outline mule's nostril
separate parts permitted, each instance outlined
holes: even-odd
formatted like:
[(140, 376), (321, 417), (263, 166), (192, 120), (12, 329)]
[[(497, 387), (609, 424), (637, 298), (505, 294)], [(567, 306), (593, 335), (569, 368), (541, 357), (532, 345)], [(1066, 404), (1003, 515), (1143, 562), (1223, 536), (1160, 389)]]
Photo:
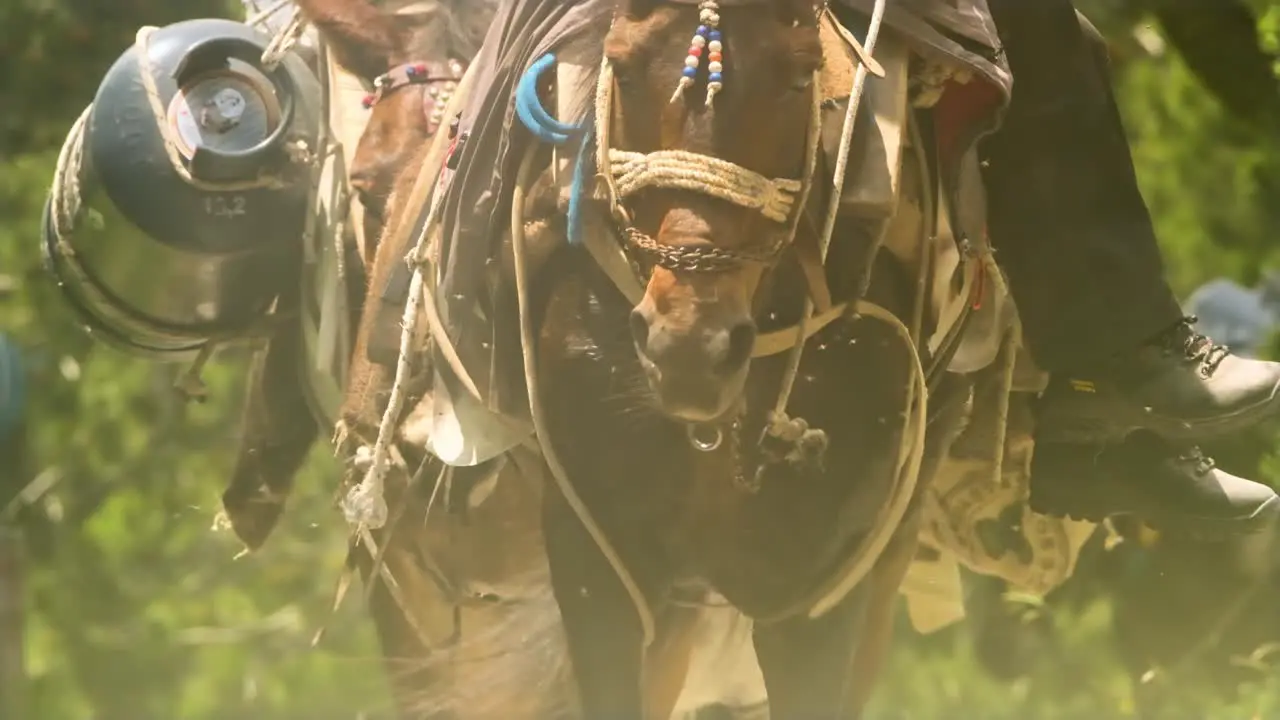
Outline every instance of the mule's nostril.
[(745, 321), (734, 326), (729, 330), (728, 345), (727, 351), (720, 365), (720, 371), (725, 374), (731, 374), (741, 369), (749, 360), (753, 350), (757, 332), (755, 324), (750, 321)]
[(649, 326), (647, 321), (643, 315), (639, 310), (634, 310), (630, 313), (629, 320), (630, 328), (637, 350), (643, 354), (647, 354), (647, 348), (649, 332)]
[(362, 169), (358, 170), (353, 170), (349, 175), (348, 183), (354, 191), (366, 193), (371, 192), (375, 184), (375, 178), (374, 174)]

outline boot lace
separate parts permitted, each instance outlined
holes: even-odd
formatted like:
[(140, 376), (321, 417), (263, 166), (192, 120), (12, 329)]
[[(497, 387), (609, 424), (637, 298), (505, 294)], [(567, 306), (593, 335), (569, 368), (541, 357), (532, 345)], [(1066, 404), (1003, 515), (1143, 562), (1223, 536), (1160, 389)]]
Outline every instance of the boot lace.
[(1165, 350), (1166, 354), (1181, 353), (1186, 360), (1197, 363), (1203, 376), (1207, 378), (1213, 374), (1221, 363), (1230, 353), (1227, 347), (1214, 342), (1209, 338), (1194, 331), (1193, 327), (1198, 321), (1198, 316), (1185, 316), (1170, 332), (1165, 341)]
[(1213, 470), (1216, 466), (1215, 461), (1211, 458), (1205, 456), (1200, 448), (1195, 445), (1176, 456), (1179, 462), (1192, 465), (1197, 475), (1204, 475)]

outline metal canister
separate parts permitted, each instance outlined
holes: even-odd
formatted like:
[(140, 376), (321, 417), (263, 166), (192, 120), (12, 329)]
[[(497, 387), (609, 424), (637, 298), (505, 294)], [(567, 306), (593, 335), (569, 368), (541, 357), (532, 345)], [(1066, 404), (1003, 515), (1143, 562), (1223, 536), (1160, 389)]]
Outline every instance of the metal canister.
[(304, 61), (290, 54), (272, 68), (261, 61), (270, 38), (254, 28), (227, 20), (199, 18), (156, 29), (120, 57), (103, 78), (85, 122), (68, 139), (69, 147), (47, 207), (43, 237), (47, 263), (82, 321), (95, 336), (133, 354), (165, 360), (187, 360), (211, 343), (254, 333), (281, 292), (296, 292), (295, 278), (302, 255), (319, 122), (319, 83)]

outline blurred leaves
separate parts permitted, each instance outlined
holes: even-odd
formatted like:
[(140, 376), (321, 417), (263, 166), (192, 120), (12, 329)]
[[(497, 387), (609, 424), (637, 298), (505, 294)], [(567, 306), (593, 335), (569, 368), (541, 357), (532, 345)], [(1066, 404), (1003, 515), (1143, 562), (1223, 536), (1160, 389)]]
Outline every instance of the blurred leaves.
[(243, 388), (244, 352), (229, 352), (206, 371), (211, 400), (203, 405), (183, 405), (170, 388), (178, 368), (148, 364), (91, 343), (76, 324), (40, 263), (40, 217), (58, 148), (70, 124), (89, 101), (104, 70), (132, 43), (137, 26), (222, 13), (223, 0), (4, 0), (0, 8), (0, 124), (0, 272), (12, 287), (0, 301), (0, 328), (19, 343), (28, 358), (30, 397), (24, 457), (0, 456), (0, 508), (28, 488), (11, 515), (26, 536), (27, 666), (31, 681), (23, 720), (149, 720), (250, 718), (354, 718), (385, 710), (390, 703), (368, 621), (358, 603), (348, 603), (319, 650), (309, 650), (311, 636), (327, 616), (329, 594), (346, 552), (342, 529), (330, 502), (335, 473), (329, 448), (318, 447), (300, 482), (290, 512), (267, 548), (258, 554), (234, 559), (242, 548), (230, 533), (210, 530), (234, 456)]

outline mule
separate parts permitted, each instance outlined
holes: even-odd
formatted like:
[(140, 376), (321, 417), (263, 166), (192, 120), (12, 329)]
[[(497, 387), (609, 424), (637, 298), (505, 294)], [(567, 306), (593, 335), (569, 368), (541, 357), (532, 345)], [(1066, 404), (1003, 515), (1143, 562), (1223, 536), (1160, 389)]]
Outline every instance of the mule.
[[(867, 583), (863, 591), (872, 594), (871, 622), (872, 628), (870, 647), (878, 648), (880, 653), (864, 653), (857, 666), (842, 676), (846, 679), (857, 676), (858, 680), (854, 695), (864, 696), (869, 686), (868, 678), (873, 677), (876, 663), (875, 657), (882, 652), (887, 643), (887, 630), (889, 623), (883, 620), (892, 607), (892, 602), (897, 586), (897, 582), (911, 557), (911, 550), (914, 537), (914, 532), (908, 522), (907, 528), (890, 545), (892, 552), (886, 554), (883, 561), (870, 573), (873, 582)], [(656, 664), (665, 666), (668, 672), (659, 676), (651, 678), (642, 694), (649, 696), (649, 707), (658, 708), (658, 715), (662, 715), (662, 709), (671, 707), (674, 702), (674, 697), (679, 694), (682, 665), (681, 658), (687, 659), (688, 653), (692, 650), (685, 641), (698, 635), (694, 634), (683, 636), (678, 632), (670, 632), (674, 628), (686, 628), (711, 610), (706, 608), (697, 609), (698, 600), (694, 600), (692, 612), (688, 602), (676, 602), (664, 620), (664, 626), (668, 631), (666, 637), (662, 638), (653, 646), (661, 651), (653, 654), (662, 662)], [(375, 585), (388, 603), (385, 607), (392, 616), (398, 615), (399, 625), (394, 618), (384, 626), (380, 622), (380, 630), (384, 637), (384, 642), (394, 642), (395, 638), (403, 639), (420, 637), (422, 633), (421, 620), (413, 617), (416, 613), (410, 608), (406, 608), (404, 597), (428, 598), (434, 594), (435, 598), (424, 603), (410, 603), (419, 607), (423, 606), (452, 607), (457, 604), (457, 596), (449, 598), (450, 603), (439, 602), (439, 598), (444, 591), (440, 588), (432, 589), (429, 584), (405, 583), (415, 586), (408, 590), (402, 587), (397, 594), (389, 589), (395, 582), (388, 579), (386, 589), (376, 582)], [(369, 432), (373, 426), (366, 420), (378, 410), (377, 395), (378, 389), (386, 386), (385, 371), (370, 365), (370, 375), (383, 374), (381, 380), (367, 377), (362, 388), (358, 379), (354, 381), (347, 397), (348, 402), (343, 414), (345, 420), (361, 417), (362, 412), (366, 422), (361, 423), (353, 422), (349, 424), (348, 429), (357, 430), (356, 439), (369, 443), (372, 439), (367, 437), (359, 438), (359, 431)], [(856, 243), (838, 243), (833, 248), (833, 261), (831, 268), (840, 267), (839, 272), (832, 273), (835, 277), (829, 279), (831, 290), (842, 293), (847, 297), (857, 297), (860, 293), (860, 287), (864, 282), (861, 277), (867, 272), (865, 258), (858, 258), (859, 250), (865, 253), (865, 248), (858, 247)], [(761, 293), (762, 297), (767, 297), (783, 306), (788, 299), (795, 299), (797, 291), (801, 298), (814, 289), (812, 277), (801, 274), (798, 287), (793, 266), (792, 277), (788, 278), (785, 270), (771, 271), (763, 284), (771, 289)], [(890, 288), (892, 281), (891, 276), (882, 273), (873, 285), (872, 297), (883, 305), (895, 310), (904, 317), (909, 317), (918, 311), (911, 309), (911, 302), (915, 297), (914, 287), (909, 290), (902, 288)], [(575, 266), (573, 262), (566, 260), (572, 253), (559, 252), (556, 258), (546, 264), (544, 271), (540, 273), (539, 282), (551, 278), (563, 279), (570, 285), (589, 277), (589, 270)], [(379, 262), (385, 262), (384, 268), (393, 268), (403, 255), (403, 247), (397, 252), (379, 246), (372, 273), (369, 294), (369, 298), (373, 299), (379, 287), (385, 287), (378, 281)], [(430, 553), (423, 553), (420, 548), (415, 547), (407, 550), (405, 557), (409, 560), (400, 565), (391, 575), (398, 577), (404, 577), (418, 571), (420, 575), (426, 574), (421, 566), (423, 559), (431, 557)], [(361, 348), (360, 343), (368, 343), (371, 336), (370, 319), (375, 318), (377, 314), (371, 314), (372, 307), (370, 303), (366, 303), (364, 309), (355, 355), (357, 366), (368, 353), (368, 347)], [(431, 687), (436, 678), (419, 673), (414, 676), (405, 678), (405, 682), (398, 685), (402, 695), (417, 689)], [(455, 484), (478, 492), (478, 496), (482, 497), (487, 491), (489, 479), (485, 477), (485, 471), (493, 466), (481, 467), (480, 482), (473, 483), (461, 482)], [(377, 202), (376, 185), (380, 178), (386, 178), (386, 173), (375, 173), (368, 174), (369, 186), (360, 189), (366, 196), (373, 199), (371, 205)], [(930, 456), (935, 458), (945, 446), (948, 432), (933, 435)], [(869, 335), (855, 334), (848, 337), (839, 336), (840, 341), (855, 344), (860, 340), (874, 337), (875, 330), (871, 330)], [(831, 482), (830, 487), (823, 490), (830, 496), (839, 495), (844, 489), (839, 482)], [(878, 264), (882, 271), (892, 273), (894, 263), (889, 257), (883, 257)], [(876, 489), (874, 482), (858, 489), (865, 494), (871, 496), (872, 502), (868, 505), (874, 505)], [(843, 366), (845, 361), (852, 359), (860, 361), (861, 356), (856, 353), (831, 363), (831, 367)], [(371, 573), (372, 565), (365, 555), (356, 554), (361, 560), (362, 568), (366, 574)], [(878, 441), (873, 434), (864, 436), (864, 449), (874, 447)], [(405, 104), (409, 111), (415, 114), (407, 116), (411, 119), (416, 117), (420, 123), (422, 116), (412, 102)], [(412, 656), (416, 653), (421, 654), (426, 651), (425, 645), (414, 647), (407, 647), (408, 652), (399, 654)], [(947, 386), (963, 385), (963, 382), (947, 382), (938, 392), (939, 398), (948, 396)], [(412, 519), (425, 503), (426, 498), (419, 498), (418, 510), (406, 510), (406, 516)], [(396, 203), (392, 202), (388, 205), (392, 211), (386, 216), (391, 218), (394, 225), (396, 213), (404, 211), (394, 207)], [(398, 608), (393, 608), (387, 598), (394, 593), (401, 597), (397, 600)], [(841, 471), (859, 471), (858, 467), (849, 465), (842, 460)], [(861, 428), (857, 420), (847, 421), (854, 430), (850, 435), (856, 434)], [(829, 334), (819, 336), (828, 340), (830, 333), (837, 329), (838, 323), (822, 331)], [(880, 434), (879, 440), (894, 438), (891, 428), (885, 431), (890, 435)], [(496, 486), (500, 489), (513, 487), (512, 482), (499, 482)], [(538, 294), (549, 300), (557, 296), (540, 290)], [(395, 538), (404, 534), (389, 534), (389, 544), (395, 545)], [(829, 367), (821, 366), (828, 373), (836, 377), (842, 377)], [(888, 408), (892, 405), (882, 395), (878, 400)], [(819, 530), (810, 538), (805, 538), (808, 543), (822, 534)], [(356, 23), (361, 27), (366, 29), (376, 27), (371, 24)], [(390, 559), (396, 554), (388, 550), (387, 556), (389, 565), (393, 564)], [(489, 557), (502, 558), (502, 550), (495, 555), (490, 550)], [(405, 449), (415, 446), (421, 447), (420, 443), (408, 442)], [(858, 613), (856, 608), (845, 613), (856, 617)], [(554, 506), (555, 502), (554, 498), (548, 498), (549, 508)], [(730, 93), (724, 97), (730, 98), (724, 102), (732, 102), (734, 94)], [(951, 406), (951, 416), (955, 417), (957, 406)], [(822, 350), (826, 351), (828, 343), (818, 343)], [(786, 317), (784, 308), (782, 319), (778, 324), (783, 326)], [(869, 463), (872, 471), (885, 469), (874, 467), (875, 463)], [(680, 593), (685, 594), (689, 593), (688, 587), (682, 587)], [(454, 495), (457, 488), (451, 485), (449, 494)], [(413, 497), (412, 493), (400, 493), (401, 497)], [(870, 458), (874, 453), (866, 452), (862, 458)], [(415, 160), (410, 160), (410, 165), (422, 161), (420, 157)], [(456, 628), (457, 624), (450, 625), (446, 622), (441, 626)], [(374, 116), (376, 118), (379, 104), (374, 105)], [(926, 250), (918, 253), (921, 258), (929, 253)], [(389, 109), (395, 107), (389, 103), (381, 106)], [(427, 476), (434, 475), (434, 469), (426, 471)], [(483, 593), (479, 596), (492, 597), (493, 593)], [(799, 390), (796, 397), (802, 397), (805, 391)], [(824, 478), (830, 477), (825, 471), (819, 474)], [(844, 418), (836, 417), (837, 422), (847, 422)], [(859, 704), (860, 700), (854, 699), (850, 704), (855, 705)], [(368, 413), (370, 400), (374, 413)], [(415, 568), (413, 558), (417, 558), (419, 566)], [(759, 378), (761, 372), (758, 368), (754, 376)], [(353, 370), (353, 377), (358, 377), (360, 373)], [(828, 410), (818, 409), (819, 416)], [(404, 97), (409, 97), (408, 93), (396, 93)], [(539, 203), (535, 200), (530, 205), (536, 207)], [(444, 688), (453, 687), (446, 683), (440, 687)], [(938, 427), (947, 427), (950, 423), (943, 423)], [(928, 321), (939, 325), (935, 318)], [(734, 521), (731, 517), (728, 521), (731, 527)], [(864, 558), (875, 553), (863, 553)], [(752, 514), (748, 510), (744, 515), (748, 517)], [(469, 493), (463, 492), (462, 497), (468, 497)], [(881, 424), (879, 416), (876, 420), (877, 425)], [(363, 139), (361, 151), (365, 151)], [(804, 248), (798, 242), (795, 247)], [(408, 464), (416, 464), (416, 456), (413, 461)], [(813, 364), (811, 359), (805, 367)], [(548, 318), (553, 317), (548, 309)], [(892, 340), (891, 335), (883, 339)], [(548, 519), (552, 511), (548, 508)], [(886, 533), (882, 531), (882, 537), (887, 537)], [(807, 269), (813, 269), (811, 262)], [(806, 509), (801, 502), (800, 509)], [(566, 267), (570, 272), (562, 272)], [(443, 549), (446, 556), (449, 550)], [(868, 519), (863, 517), (864, 525)], [(744, 517), (739, 515), (738, 522)], [(405, 178), (413, 173), (406, 173)], [(568, 266), (561, 263), (570, 262)], [(409, 641), (408, 646), (415, 645)], [(695, 444), (706, 444), (700, 441)], [(791, 314), (796, 315), (793, 308)], [(792, 471), (784, 468), (784, 472)], [(365, 140), (372, 136), (366, 135)], [(343, 51), (338, 51), (340, 57)], [(353, 54), (349, 57), (359, 57)], [(577, 260), (583, 260), (580, 255)], [(693, 596), (698, 597), (698, 591)], [(390, 635), (384, 630), (390, 630)], [(873, 401), (877, 399), (873, 394)], [(562, 365), (557, 372), (563, 369)], [(752, 649), (748, 647), (749, 654)], [(456, 709), (457, 703), (453, 703)]]
[[(528, 145), (512, 197), (511, 242), (532, 420), (558, 492), (544, 492), (543, 534), (585, 717), (666, 717), (682, 687), (698, 606), (720, 596), (755, 621), (753, 643), (772, 713), (781, 717), (856, 716), (887, 640), (887, 617), (919, 531), (909, 501), (917, 478), (926, 479), (958, 430), (967, 378), (922, 371), (939, 367), (925, 339), (943, 323), (923, 305), (928, 274), (914, 274), (933, 251), (921, 243), (913, 266), (869, 243), (877, 224), (845, 218), (826, 254), (821, 212), (831, 200), (814, 179), (821, 124), (818, 74), (825, 58), (819, 27), (826, 6), (795, 0), (753, 0), (719, 4), (632, 0), (620, 3), (603, 38), (605, 57), (594, 118), (597, 166), (607, 190), (582, 216), (564, 215), (554, 153)], [(613, 237), (644, 275), (627, 279), (632, 266), (602, 263)], [(803, 339), (799, 357), (759, 351), (783, 336)], [(886, 322), (836, 312), (820, 319), (806, 317), (814, 305), (832, 307), (834, 302)], [(568, 125), (534, 120), (533, 134), (569, 136)], [(450, 189), (444, 205), (467, 207), (465, 190)], [(549, 245), (551, 257), (526, 264), (528, 250)], [(695, 80), (704, 52), (712, 63), (708, 80)], [(915, 432), (909, 458), (895, 452)], [(929, 389), (937, 409), (926, 417), (924, 402)], [(876, 653), (857, 654), (859, 634)], [(547, 87), (534, 77), (520, 94)]]
[[(333, 93), (332, 102), (352, 105), (333, 109), (335, 118), (359, 112), (368, 116), (357, 143), (346, 137), (350, 184), (366, 214), (361, 235), (371, 242), (347, 243), (352, 292), (351, 305), (358, 321), (367, 287), (375, 288), (404, 257), (404, 249), (378, 251), (390, 195), (402, 170), (411, 185), (422, 153), (437, 129), (430, 112), (447, 101), (447, 85), (460, 71), (455, 62), (474, 53), (493, 10), (493, 3), (419, 3), (387, 11), (367, 3), (306, 0), (297, 4), (316, 27), (338, 65), (379, 94), (377, 104)], [(457, 632), (457, 607), (465, 601), (475, 605), (466, 613), (481, 617), (495, 601), (493, 588), (476, 590), (448, 585), (448, 564), (465, 564), (474, 578), (520, 576), (527, 568), (503, 569), (508, 554), (488, 552), (485, 543), (469, 543), (464, 525), (477, 524), (483, 537), (496, 523), (509, 541), (508, 550), (540, 546), (539, 536), (522, 537), (510, 506), (536, 507), (538, 500), (527, 482), (508, 482), (484, 509), (425, 520), (429, 496), (402, 491), (404, 513), (397, 533), (388, 528), (354, 544), (347, 560), (365, 577), (371, 611), (399, 709), (405, 717), (419, 717), (462, 707), (477, 716), (537, 717), (543, 708), (522, 710), (518, 693), (459, 698), (438, 690), (445, 668), (426, 660), (437, 647), (447, 645)], [(308, 359), (299, 334), (286, 327), (253, 359), (240, 453), (223, 503), (237, 535), (252, 549), (266, 541), (291, 490), (293, 479), (318, 435), (317, 422), (330, 427), (337, 419), (316, 408), (297, 370)], [(363, 343), (353, 354), (348, 384), (349, 407), (366, 408), (364, 390), (378, 386), (380, 365), (366, 360)], [(537, 604), (539, 587), (550, 604), (549, 585), (534, 578), (532, 596), (512, 599), (502, 586), (502, 608), (514, 601)], [(478, 652), (502, 636), (468, 627)], [(409, 82), (404, 71), (421, 63), (433, 73), (424, 83)], [(376, 428), (376, 416), (347, 413), (351, 427)], [(520, 621), (521, 629), (536, 638), (555, 637), (556, 628), (539, 631)], [(532, 620), (558, 619), (538, 610)], [(466, 473), (459, 473), (456, 485), (467, 486)], [(340, 89), (342, 76), (327, 79)], [(378, 77), (392, 81), (374, 88)], [(548, 665), (540, 662), (535, 668), (540, 675)], [(379, 554), (381, 570), (375, 569), (374, 556)]]
[[(397, 678), (399, 704), (416, 717), (447, 713), (485, 718), (493, 715), (541, 717), (571, 704), (569, 678), (548, 668), (565, 667), (565, 654), (539, 534), (539, 474), (525, 463), (525, 472), (504, 472), (502, 483), (456, 472), (441, 504), (451, 511), (437, 514), (428, 530), (414, 530), (423, 511), (421, 496), (405, 514), (397, 532), (380, 533), (392, 557), (401, 545), (418, 554), (419, 562), (447, 575), (451, 593), (429, 584), (407, 582), (398, 618), (389, 606), (375, 609), (384, 646), (408, 650), (397, 664), (412, 671)], [(364, 177), (370, 181), (362, 197), (387, 197), (385, 217), (403, 219), (402, 214), (427, 150), (403, 141), (401, 127), (415, 137), (428, 137), (438, 129), (438, 120), (418, 107), (439, 106), (444, 97), (430, 93), (429, 82), (419, 95), (411, 84), (383, 88), (370, 107), (369, 129), (361, 139), (352, 162), (353, 183)], [(397, 244), (379, 245), (371, 271), (370, 291), (360, 332), (343, 419), (355, 438), (375, 430), (377, 422), (367, 401), (371, 390), (386, 392), (386, 370), (360, 350), (379, 332), (376, 292), (401, 265), (407, 249), (401, 236)], [(372, 8), (353, 3), (338, 5), (311, 1), (301, 4), (343, 63), (370, 56), (399, 60), (428, 56), (437, 46), (418, 44), (417, 54), (387, 45), (390, 25), (382, 18), (384, 30), (371, 39), (380, 21)], [(456, 636), (449, 639), (454, 648), (451, 664), (425, 659), (426, 644), (413, 648), (403, 638), (414, 636), (404, 621), (427, 608), (452, 608), (460, 605)], [(756, 702), (751, 696), (743, 700), (716, 688), (724, 686), (725, 670), (713, 651), (704, 665), (717, 668), (681, 699), (682, 712), (696, 712), (696, 708), (716, 700), (731, 707)], [(468, 677), (467, 688), (452, 682), (435, 682), (426, 668), (452, 664), (450, 675)], [(422, 452), (411, 427), (407, 427), (401, 447), (406, 455)], [(392, 574), (399, 577), (422, 570), (402, 564)], [(758, 684), (754, 667), (744, 668), (747, 685)], [(527, 691), (529, 684), (547, 687), (545, 698)], [(741, 635), (741, 626), (732, 625), (718, 637)], [(389, 194), (385, 182), (391, 176), (398, 177)], [(543, 677), (521, 680), (532, 669)], [(468, 656), (489, 658), (484, 664), (467, 660)], [(362, 572), (369, 574), (368, 562), (362, 562)], [(494, 688), (511, 688), (510, 693), (496, 692)], [(345, 32), (357, 26), (362, 33)]]

